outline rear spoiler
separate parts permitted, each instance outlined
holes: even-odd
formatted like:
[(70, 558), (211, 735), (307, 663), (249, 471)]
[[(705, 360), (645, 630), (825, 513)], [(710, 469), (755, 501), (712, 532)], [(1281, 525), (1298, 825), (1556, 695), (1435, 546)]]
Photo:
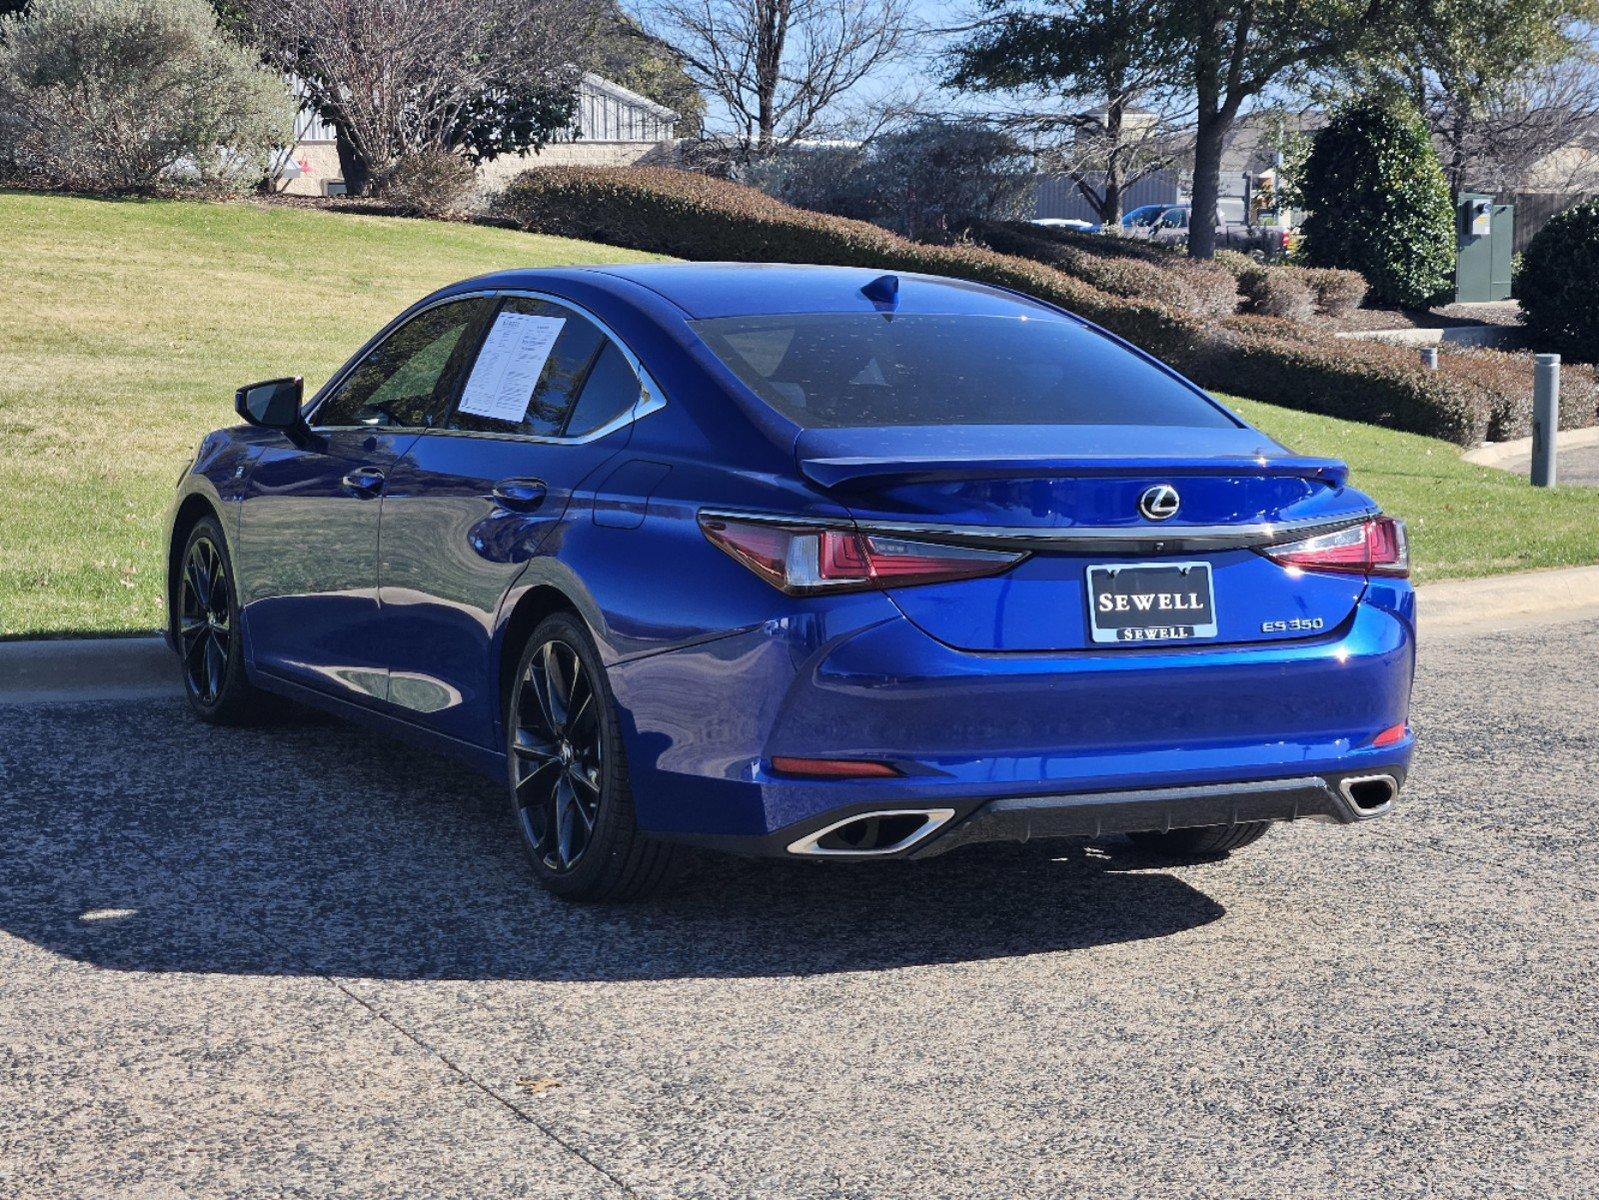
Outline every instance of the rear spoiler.
[(909, 456), (830, 456), (802, 457), (797, 461), (801, 471), (810, 481), (829, 489), (866, 488), (890, 484), (970, 479), (1035, 478), (1068, 476), (1249, 475), (1295, 476), (1318, 480), (1336, 488), (1347, 481), (1348, 467), (1337, 459), (1300, 456), (1263, 457), (1230, 455), (1211, 457), (1152, 456), (1114, 459), (1099, 456), (1023, 455), (975, 460), (968, 456), (913, 455)]

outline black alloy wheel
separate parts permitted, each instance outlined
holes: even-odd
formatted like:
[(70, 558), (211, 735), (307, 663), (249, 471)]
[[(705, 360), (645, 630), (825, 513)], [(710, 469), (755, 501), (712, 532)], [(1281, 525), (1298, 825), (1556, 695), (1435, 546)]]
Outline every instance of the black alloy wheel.
[(177, 630), (178, 647), (189, 692), (203, 706), (216, 706), (225, 685), (232, 638), (232, 591), (220, 552), (208, 536), (198, 536), (191, 541), (186, 554), (179, 586)]
[(675, 846), (650, 838), (637, 828), (619, 719), (600, 655), (584, 623), (572, 613), (560, 612), (543, 619), (526, 643), (506, 700), (506, 731), (510, 798), (524, 848), (547, 891), (574, 902), (636, 900), (653, 892), (674, 875), (680, 857)]
[(605, 757), (595, 690), (575, 649), (556, 636), (542, 642), (526, 660), (518, 689), (511, 743), (513, 786), (519, 821), (529, 849), (549, 872), (562, 873), (572, 870), (590, 846), (598, 819), (604, 780)]
[(221, 724), (238, 724), (254, 718), (261, 710), (261, 694), (245, 679), (238, 601), (225, 540), (217, 520), (208, 516), (196, 523), (189, 532), (171, 592), (172, 631), (190, 707), (204, 721)]

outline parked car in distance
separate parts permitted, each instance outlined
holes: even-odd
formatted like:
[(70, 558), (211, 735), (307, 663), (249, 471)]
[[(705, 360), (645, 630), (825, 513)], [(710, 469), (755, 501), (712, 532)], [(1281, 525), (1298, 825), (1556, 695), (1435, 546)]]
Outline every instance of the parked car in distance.
[(1172, 205), (1166, 204), (1149, 204), (1136, 207), (1124, 214), (1121, 223), (1123, 230), (1131, 233), (1148, 232), (1151, 228)]
[[(1253, 226), (1229, 222), (1219, 222), (1216, 227), (1216, 246), (1237, 250), (1265, 258), (1282, 257), (1292, 249), (1295, 231), (1283, 227), (1259, 225)], [(1187, 245), (1192, 210), (1190, 205), (1173, 205), (1165, 207), (1147, 226), (1149, 240), (1162, 244)]]
[[(633, 898), (669, 877), (684, 845), (816, 861), (922, 858), (975, 842), (1128, 834), (1167, 854), (1218, 854), (1255, 841), (1271, 822), (1312, 817), (1353, 824), (1389, 811), (1408, 771), (1415, 618), (1403, 527), (1352, 486), (1341, 462), (1290, 452), (1156, 360), (1070, 313), (1013, 291), (947, 278), (792, 265), (655, 264), (500, 272), (448, 286), (403, 311), (306, 402), (296, 376), (243, 387), (234, 400), (243, 423), (205, 435), (178, 485), (169, 520), (167, 627), (194, 714), (208, 723), (251, 719), (275, 693), (446, 753), (500, 781), (534, 873), (555, 894), (575, 899)], [(289, 731), (314, 770), (318, 739)]]
[(1034, 218), (1030, 223), (1041, 227), (1066, 229), (1075, 231), (1095, 233), (1100, 232), (1102, 225), (1098, 223), (1080, 219), (1068, 218)]

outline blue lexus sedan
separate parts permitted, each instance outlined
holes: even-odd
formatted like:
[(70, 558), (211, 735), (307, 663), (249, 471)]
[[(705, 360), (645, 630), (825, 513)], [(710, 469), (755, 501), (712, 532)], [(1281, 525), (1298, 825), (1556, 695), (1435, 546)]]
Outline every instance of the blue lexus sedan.
[(244, 424), (205, 436), (177, 491), (169, 525), (169, 631), (194, 712), (206, 722), (248, 721), (272, 693), (366, 723), (457, 757), (502, 782), (534, 873), (556, 895), (597, 901), (638, 897), (661, 883), (690, 846), (804, 859), (923, 858), (974, 842), (1128, 835), (1167, 854), (1217, 855), (1255, 841), (1272, 822), (1306, 817), (1355, 824), (1390, 810), (1408, 771), (1415, 628), (1404, 528), (1349, 485), (1343, 463), (1289, 452), (1154, 359), (1066, 311), (1002, 288), (928, 276), (788, 265), (647, 265), (502, 272), (452, 285), (416, 303), (370, 340), (307, 402), (297, 377), (243, 387), (235, 400)]

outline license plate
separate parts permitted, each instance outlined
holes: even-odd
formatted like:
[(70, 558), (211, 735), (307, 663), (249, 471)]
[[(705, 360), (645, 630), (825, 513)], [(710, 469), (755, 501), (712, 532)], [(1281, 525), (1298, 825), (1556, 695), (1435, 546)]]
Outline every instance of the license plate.
[(1215, 638), (1217, 629), (1210, 563), (1203, 562), (1164, 564), (1107, 564), (1087, 567), (1088, 595), (1093, 642), (1121, 644), (1180, 641)]

